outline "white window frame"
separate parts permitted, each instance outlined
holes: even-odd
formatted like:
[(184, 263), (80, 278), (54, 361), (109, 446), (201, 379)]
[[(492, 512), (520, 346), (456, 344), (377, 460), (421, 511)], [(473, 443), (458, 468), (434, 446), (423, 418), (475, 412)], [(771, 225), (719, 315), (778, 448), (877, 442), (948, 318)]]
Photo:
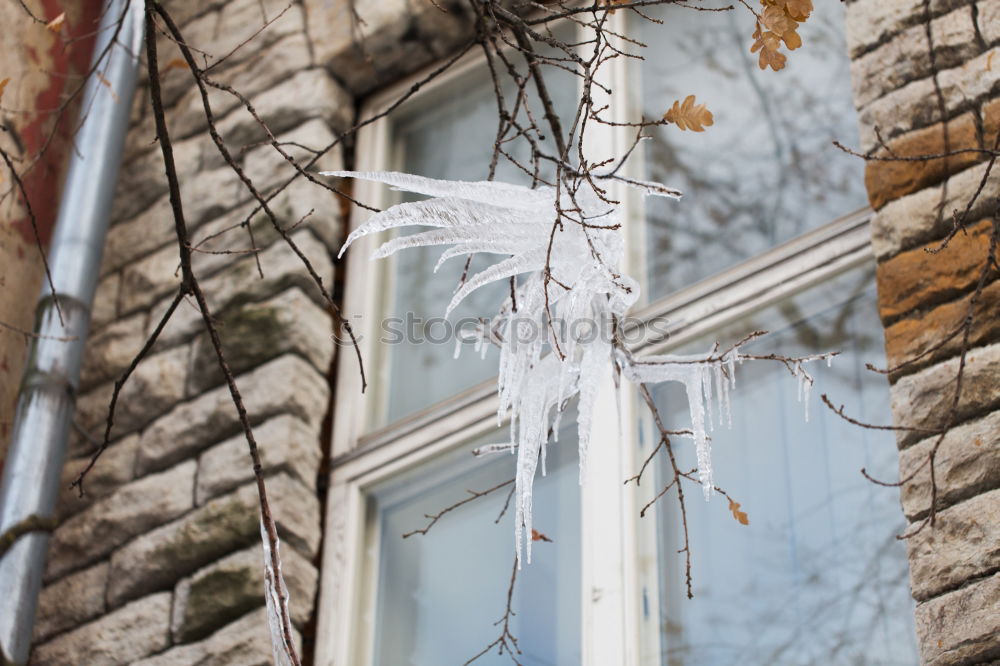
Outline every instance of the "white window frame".
[[(361, 325), (354, 324), (368, 373), (370, 397), (361, 395), (361, 380), (351, 347), (342, 347), (338, 375), (322, 569), (316, 661), (320, 666), (370, 664), (376, 574), (365, 569), (365, 548), (377, 548), (377, 535), (367, 528), (366, 497), (371, 488), (462, 444), (496, 429), (496, 379), (481, 383), (396, 422), (374, 429), (371, 402), (384, 401), (388, 364), (378, 364), (379, 316), (391, 291), (392, 262), (385, 260), (373, 262), (368, 259), (385, 237), (367, 236), (356, 241), (347, 255), (344, 304), (346, 314), (362, 316)], [(648, 644), (651, 632), (641, 632), (643, 600), (640, 580), (656, 580), (647, 569), (657, 566), (655, 559), (642, 555), (640, 530), (649, 530), (652, 520), (639, 525), (638, 511), (657, 489), (621, 484), (637, 470), (639, 422), (645, 417), (633, 391), (615, 392), (609, 369), (598, 399), (605, 404), (621, 403), (620, 423), (595, 418), (586, 484), (581, 487), (581, 653), (584, 666), (640, 665), (640, 655), (659, 648)], [(670, 337), (644, 338), (631, 346), (636, 354), (662, 353), (843, 272), (873, 262), (869, 228), (870, 210), (864, 209), (829, 223), (682, 290), (648, 304), (631, 316), (640, 321), (670, 321)], [(383, 117), (359, 131), (356, 151), (358, 172), (393, 169), (392, 122)], [(645, 232), (636, 194), (616, 189), (611, 196), (626, 199), (626, 254), (630, 274), (644, 276)], [(590, 147), (606, 156), (623, 153), (631, 143), (631, 130), (602, 126), (587, 138)], [(378, 115), (431, 70), (430, 66), (370, 98), (362, 109), (362, 118)], [(482, 54), (470, 53), (419, 92), (420, 97), (433, 95), (483, 64)], [(355, 180), (354, 198), (383, 208), (392, 203), (385, 185)], [(626, 62), (612, 60), (606, 74), (624, 82)], [(371, 214), (354, 206), (349, 224), (353, 231)], [(632, 104), (614, 104), (615, 120), (627, 120)], [(638, 160), (628, 168), (637, 177), (642, 167)]]

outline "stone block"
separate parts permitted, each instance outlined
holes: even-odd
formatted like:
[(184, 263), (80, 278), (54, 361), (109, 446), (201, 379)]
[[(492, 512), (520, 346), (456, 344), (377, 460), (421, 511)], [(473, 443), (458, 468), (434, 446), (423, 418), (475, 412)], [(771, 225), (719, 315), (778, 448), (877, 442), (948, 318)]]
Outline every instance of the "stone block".
[(180, 516), (193, 507), (196, 461), (187, 461), (163, 472), (143, 477), (120, 488), (111, 495), (95, 502), (88, 508), (68, 519), (53, 532), (49, 553), (46, 580), (52, 580), (68, 572), (82, 567), (106, 555), (129, 539)]
[[(145, 474), (163, 468), (193, 455), (212, 444), (241, 432), (237, 414), (227, 386), (222, 386), (179, 406), (153, 424), (142, 433), (136, 468), (137, 474)], [(260, 423), (278, 414), (291, 414), (312, 425), (317, 425), (326, 414), (329, 391), (326, 380), (305, 361), (295, 356), (285, 355), (236, 379), (252, 424)]]
[[(321, 119), (338, 131), (343, 131), (353, 124), (354, 109), (353, 100), (321, 67), (301, 71), (279, 84), (257, 95), (253, 101), (256, 113), (275, 136), (314, 118)], [(267, 140), (267, 135), (254, 118), (247, 111), (237, 109), (217, 123), (217, 129), (234, 155), (244, 146)]]
[[(258, 545), (226, 557), (198, 571), (191, 577), (180, 582), (176, 587), (172, 616), (172, 634), (176, 643), (191, 642), (203, 638), (221, 626), (244, 615), (249, 611), (265, 605), (263, 548)], [(293, 549), (288, 547), (281, 549), (282, 569), (289, 596), (289, 607), (293, 623), (300, 627), (308, 620), (312, 609), (318, 575), (316, 569)]]
[(224, 66), (233, 67), (292, 34), (304, 31), (304, 16), (300, 6), (285, 0), (232, 0), (220, 4), (220, 9), (191, 20), (182, 31), (185, 41), (192, 46), (208, 54), (209, 63), (226, 57), (225, 65), (217, 65), (220, 69)]
[[(946, 191), (940, 186), (929, 187), (891, 202), (886, 205), (874, 215), (871, 222), (873, 251), (880, 262), (896, 254), (943, 237), (953, 227), (952, 214), (955, 210), (964, 211), (982, 181), (986, 168), (986, 164), (980, 164), (949, 178)], [(967, 221), (978, 220), (994, 213), (990, 196), (979, 196), (968, 213)], [(992, 169), (983, 192), (1000, 192), (1000, 170)]]
[[(189, 231), (192, 246), (199, 249), (192, 254), (192, 267), (201, 281), (228, 265), (242, 258), (251, 258), (246, 253), (252, 248), (245, 230), (238, 227), (252, 209), (247, 205), (242, 205), (203, 226), (193, 224)], [(122, 309), (127, 312), (147, 308), (165, 296), (171, 300), (181, 284), (177, 246), (176, 241), (126, 267), (123, 272)], [(253, 229), (258, 248), (266, 248), (278, 235), (271, 224), (263, 219), (254, 221)], [(230, 183), (234, 188), (224, 187), (223, 191), (231, 190), (233, 196), (225, 198), (229, 203), (249, 201), (250, 194), (238, 183)], [(221, 169), (207, 174), (207, 182), (217, 182), (216, 177), (226, 180), (235, 175), (231, 170)]]
[[(899, 425), (929, 429), (941, 428), (949, 414), (955, 388), (959, 359), (954, 358), (902, 378), (892, 387), (891, 398), (894, 422)], [(1000, 383), (1000, 343), (989, 346), (973, 349), (968, 352), (963, 376), (962, 389), (955, 415), (959, 422), (983, 413), (1000, 405), (1000, 393), (995, 389)], [(927, 436), (927, 433), (900, 431), (897, 435), (897, 443), (904, 448)]]
[[(933, 81), (928, 77), (910, 83), (878, 99), (862, 109), (859, 114), (860, 143), (862, 152), (872, 150), (878, 145), (874, 127), (879, 127), (882, 137), (887, 140), (914, 129), (920, 128), (942, 120)], [(993, 63), (1000, 51), (1000, 47), (995, 47), (962, 65), (941, 71), (938, 79), (948, 116), (977, 105), (982, 100), (1000, 92), (1000, 68), (994, 68)]]
[(106, 325), (115, 319), (118, 314), (118, 300), (121, 278), (120, 273), (113, 273), (100, 279), (97, 286), (91, 311), (91, 330), (96, 330)]
[(92, 567), (66, 577), (44, 588), (40, 594), (33, 632), (33, 642), (39, 643), (59, 633), (76, 627), (102, 614), (105, 610), (105, 595), (109, 566), (107, 562), (102, 562)]
[(163, 593), (142, 598), (92, 622), (34, 648), (31, 663), (35, 666), (61, 666), (69, 664), (85, 664), (89, 666), (117, 666), (127, 664), (169, 647), (169, 618), (171, 602), (171, 593)]
[[(259, 94), (311, 65), (311, 54), (305, 33), (298, 32), (290, 35), (266, 49), (252, 49), (247, 59), (230, 68), (218, 72), (212, 71), (209, 76), (214, 82), (230, 86), (256, 106), (256, 99)], [(169, 115), (170, 131), (180, 138), (187, 138), (198, 132), (206, 132), (208, 125), (200, 91), (193, 87), (179, 102), (177, 108)], [(213, 87), (208, 87), (208, 95), (213, 115), (217, 122), (244, 105), (239, 98), (229, 92)]]
[[(853, 59), (877, 46), (902, 30), (925, 21), (924, 0), (895, 0), (888, 2), (881, 0), (858, 0), (848, 6), (845, 18), (848, 48)], [(968, 0), (931, 0), (929, 9), (932, 18), (956, 8), (968, 4)]]
[(202, 0), (161, 0), (161, 2), (168, 11), (171, 17), (178, 26), (182, 26), (192, 20), (216, 8), (223, 3), (216, 0), (209, 2)]
[[(132, 218), (140, 214), (167, 193), (167, 183), (163, 165), (162, 153), (158, 150), (149, 150), (130, 162), (126, 167), (121, 169), (112, 208), (112, 220), (116, 222)], [(201, 169), (201, 157), (205, 138), (198, 137), (183, 141), (172, 144), (179, 182), (184, 183)], [(150, 137), (150, 141), (155, 140), (155, 134)]]
[[(243, 302), (263, 300), (296, 285), (321, 306), (325, 305), (318, 288), (306, 270), (302, 261), (282, 239), (257, 255), (265, 277), (260, 279), (254, 257), (243, 255), (232, 260), (222, 271), (201, 283), (210, 309), (215, 314), (237, 301)], [(291, 235), (292, 240), (327, 286), (331, 283), (333, 265), (327, 249), (306, 229), (300, 229)], [(174, 314), (169, 327), (162, 336), (164, 345), (173, 345), (189, 339), (202, 329), (204, 325), (200, 314), (196, 308), (185, 305), (179, 308)], [(150, 321), (158, 321), (169, 304), (169, 300), (164, 299), (153, 308)]]
[(933, 526), (928, 526), (906, 541), (909, 556), (911, 587), (915, 599), (922, 601), (956, 588), (967, 581), (1000, 569), (1000, 489), (971, 498), (938, 512)]
[(958, 233), (945, 248), (935, 253), (927, 251), (937, 249), (940, 244), (934, 243), (901, 253), (878, 265), (877, 272), (878, 294), (880, 315), (884, 321), (891, 321), (917, 308), (925, 308), (955, 297), (973, 288), (977, 283), (987, 259), (993, 224), (991, 220), (985, 220), (968, 227), (968, 233)]
[[(952, 336), (968, 315), (972, 294), (899, 321), (886, 329), (886, 349), (889, 366), (894, 367), (906, 361), (919, 358), (916, 362), (892, 374), (891, 380), (960, 353), (964, 333)], [(968, 343), (970, 347), (982, 346), (1000, 338), (1000, 319), (993, 314), (1000, 310), (1000, 282), (993, 282), (983, 290), (973, 312), (973, 321), (969, 334)]]
[[(290, 184), (271, 201), (271, 209), (280, 219), (289, 220), (294, 224), (301, 221), (301, 227), (309, 229), (326, 247), (330, 254), (336, 256), (346, 235), (345, 231), (347, 218), (345, 201), (333, 193), (300, 177)], [(337, 152), (332, 170), (340, 168), (334, 165), (342, 164), (341, 149), (338, 145), (333, 150)], [(335, 188), (340, 186), (334, 181)]]
[[(319, 428), (288, 415), (280, 415), (253, 429), (261, 456), (263, 469), (266, 474), (286, 471), (315, 492), (321, 454), (319, 443)], [(246, 441), (242, 434), (225, 441), (208, 450), (200, 456), (196, 493), (196, 503), (200, 505), (217, 496), (252, 480), (253, 475)]]
[(916, 612), (916, 627), (921, 656), (921, 663), (927, 666), (956, 666), (968, 664), (981, 664), (985, 666), (998, 655), (997, 636), (1000, 636), (1000, 613), (995, 612), (1000, 604), (1000, 572), (989, 577), (975, 582), (967, 586), (917, 605)]
[(889, 150), (881, 149), (875, 153), (876, 157), (892, 161), (866, 161), (865, 180), (871, 206), (877, 210), (890, 201), (940, 182), (948, 176), (961, 171), (983, 160), (984, 156), (979, 153), (965, 153), (942, 159), (893, 161), (894, 157), (919, 157), (947, 153), (959, 150), (980, 148), (977, 133), (976, 120), (973, 112), (968, 112), (946, 123), (940, 123), (902, 135), (888, 142)]
[[(904, 30), (885, 44), (853, 60), (851, 64), (852, 81), (855, 103), (859, 109), (891, 91), (899, 88), (912, 81), (931, 75), (931, 60), (925, 24), (918, 24)], [(979, 48), (976, 39), (971, 7), (965, 6), (935, 19), (931, 23), (936, 65), (938, 69), (956, 66), (978, 54)]]
[[(982, 418), (952, 429), (942, 441), (935, 458), (935, 474), (939, 510), (980, 493), (1000, 487), (1000, 412), (994, 412)], [(913, 474), (913, 479), (901, 487), (901, 502), (907, 518), (912, 521), (922, 518), (929, 510), (931, 490), (929, 465), (924, 464), (938, 437), (930, 437), (900, 453), (900, 477), (905, 478)]]
[(317, 63), (325, 66), (356, 95), (361, 95), (414, 71), (453, 50), (473, 36), (472, 22), (462, 4), (448, 0), (438, 3), (446, 6), (448, 11), (442, 12), (431, 4), (417, 0), (386, 0), (379, 2), (355, 4), (357, 15), (353, 15), (347, 3), (324, 0), (306, 0), (307, 28), (312, 39)]
[[(241, 373), (281, 355), (294, 353), (308, 360), (318, 372), (327, 373), (333, 355), (332, 318), (296, 287), (261, 303), (237, 304), (218, 315), (219, 332), (226, 358), (232, 372)], [(189, 381), (189, 392), (196, 394), (223, 383), (224, 378), (216, 360), (216, 354), (207, 335), (203, 332), (193, 345), (195, 349)]]
[(118, 319), (98, 330), (89, 337), (86, 347), (86, 354), (82, 368), (80, 388), (84, 391), (100, 383), (116, 380), (130, 364), (145, 342), (146, 317), (142, 313), (122, 319)]
[[(113, 608), (135, 597), (172, 586), (183, 577), (236, 550), (248, 547), (260, 539), (260, 513), (256, 484), (248, 484), (231, 494), (216, 499), (173, 522), (146, 533), (130, 542), (113, 554), (107, 597)], [(268, 497), (282, 540), (310, 557), (314, 556), (320, 538), (318, 499), (306, 488), (285, 473), (267, 479)]]
[[(130, 376), (120, 392), (116, 405), (112, 438), (134, 431), (161, 415), (183, 399), (190, 355), (190, 346), (180, 346), (144, 358)], [(113, 384), (104, 384), (80, 396), (76, 406), (76, 421), (86, 432), (95, 433), (98, 440), (103, 438), (104, 428), (113, 391)]]
[[(320, 119), (313, 119), (275, 138), (283, 148), (301, 167), (310, 172), (342, 169), (341, 154), (339, 150), (332, 150), (319, 158), (315, 165), (305, 169), (307, 163), (315, 157), (315, 152), (330, 146), (335, 140), (335, 136), (324, 121)], [(244, 169), (246, 174), (260, 191), (265, 191), (288, 180), (295, 173), (293, 167), (271, 145), (264, 145), (250, 151), (245, 158)], [(326, 177), (316, 177), (328, 183), (332, 180)]]
[[(217, 631), (205, 640), (191, 644), (177, 646), (159, 655), (136, 662), (134, 666), (243, 666), (272, 666), (273, 662), (272, 650), (268, 630), (268, 622), (265, 609), (259, 609)], [(293, 626), (293, 632), (296, 645), (301, 655), (301, 638)]]
[(164, 194), (147, 208), (132, 218), (122, 221), (110, 228), (107, 237), (101, 271), (108, 272), (119, 270), (164, 246), (176, 242), (176, 235), (171, 207), (168, 196)]
[(1000, 0), (982, 0), (976, 4), (977, 12), (976, 20), (981, 35), (986, 43), (991, 46), (1000, 41)]
[(95, 501), (111, 494), (120, 487), (132, 480), (139, 439), (136, 433), (111, 444), (105, 451), (85, 478), (85, 494), (80, 498), (78, 489), (71, 487), (72, 483), (89, 463), (91, 456), (87, 455), (69, 460), (64, 466), (61, 476), (59, 498), (57, 504), (57, 515), (62, 521), (89, 506)]

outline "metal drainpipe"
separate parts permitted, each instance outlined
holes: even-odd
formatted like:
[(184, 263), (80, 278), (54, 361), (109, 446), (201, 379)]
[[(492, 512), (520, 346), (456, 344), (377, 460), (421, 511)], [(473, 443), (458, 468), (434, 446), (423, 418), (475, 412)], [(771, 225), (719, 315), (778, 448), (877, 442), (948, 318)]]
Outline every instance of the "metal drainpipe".
[[(53, 520), (68, 435), (73, 413), (91, 310), (137, 75), (144, 28), (144, 9), (142, 0), (106, 0), (92, 59), (101, 77), (93, 76), (86, 82), (81, 108), (82, 122), (77, 133), (49, 252), (52, 280), (66, 326), (62, 326), (49, 285), (43, 286), (37, 309), (35, 332), (40, 336), (31, 343), (20, 389), (9, 451), (0, 485), (0, 535), (14, 527)], [(30, 531), (15, 541), (0, 561), (0, 664), (27, 664), (31, 645), (32, 631), (50, 535), (44, 531)], [(119, 17), (124, 19), (113, 44), (99, 64), (98, 59), (112, 40)]]

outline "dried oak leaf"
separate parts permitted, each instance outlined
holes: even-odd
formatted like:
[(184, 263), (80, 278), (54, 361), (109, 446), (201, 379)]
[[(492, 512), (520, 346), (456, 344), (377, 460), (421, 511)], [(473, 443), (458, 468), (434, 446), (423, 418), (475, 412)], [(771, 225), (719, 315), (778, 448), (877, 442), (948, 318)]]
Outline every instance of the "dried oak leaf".
[(741, 504), (730, 499), (729, 502), (729, 509), (736, 520), (743, 525), (749, 525), (749, 521), (747, 513), (740, 510)]
[(59, 33), (63, 27), (66, 17), (65, 12), (62, 12), (46, 24), (46, 28), (51, 31), (55, 33)]
[(798, 25), (796, 21), (786, 13), (785, 9), (774, 6), (767, 6), (761, 16), (761, 23), (769, 30), (781, 36), (790, 31), (794, 32)]
[(781, 38), (789, 50), (794, 50), (798, 48), (802, 45), (802, 39), (794, 29), (784, 33)]
[(799, 22), (803, 22), (808, 19), (813, 9), (813, 5), (812, 0), (784, 0), (784, 9), (792, 18)]
[(785, 65), (786, 57), (779, 50), (781, 42), (781, 38), (775, 33), (770, 31), (763, 32), (759, 22), (753, 34), (754, 42), (750, 49), (752, 54), (760, 50), (759, 62), (759, 66), (762, 70), (769, 66), (775, 71), (782, 69)]
[(682, 103), (677, 99), (663, 117), (665, 121), (675, 124), (681, 130), (690, 130), (696, 132), (703, 132), (705, 127), (713, 125), (714, 121), (713, 115), (707, 108), (705, 104), (695, 104), (695, 95), (688, 95)]
[(532, 536), (531, 534), (532, 541), (542, 541), (552, 543), (552, 539), (548, 537), (544, 534), (540, 532), (535, 529), (532, 529)]
[(2, 100), (3, 94), (6, 86), (9, 82), (9, 77), (1, 80), (0, 81), (0, 100)]

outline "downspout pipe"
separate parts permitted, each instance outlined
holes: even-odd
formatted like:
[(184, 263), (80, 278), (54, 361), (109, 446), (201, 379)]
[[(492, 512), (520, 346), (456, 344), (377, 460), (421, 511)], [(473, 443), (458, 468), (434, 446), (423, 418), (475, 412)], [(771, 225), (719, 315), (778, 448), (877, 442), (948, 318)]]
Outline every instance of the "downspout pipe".
[(53, 281), (41, 289), (32, 340), (20, 389), (10, 445), (0, 485), (0, 535), (19, 535), (0, 560), (0, 664), (26, 665), (30, 652), (34, 619), (45, 565), (49, 534), (43, 527), (53, 522), (65, 452), (74, 409), (91, 310), (138, 72), (144, 25), (143, 0), (106, 0), (95, 43), (92, 64), (98, 74), (87, 79), (81, 103), (81, 122), (76, 136), (48, 256)]

